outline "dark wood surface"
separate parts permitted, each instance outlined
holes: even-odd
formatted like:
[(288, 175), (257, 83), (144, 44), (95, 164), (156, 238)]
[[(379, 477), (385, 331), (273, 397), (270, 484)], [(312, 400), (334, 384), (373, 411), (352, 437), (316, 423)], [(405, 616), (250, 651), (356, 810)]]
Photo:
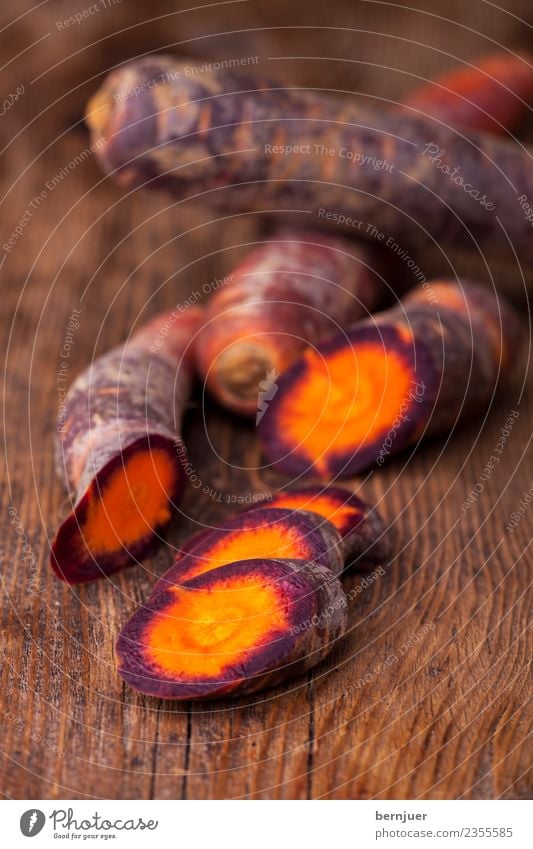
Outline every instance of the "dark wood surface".
[[(485, 420), (472, 421), (452, 434), (351, 483), (377, 502), (395, 532), (399, 553), (384, 573), (366, 587), (356, 575), (346, 585), (354, 591), (349, 634), (330, 657), (305, 678), (253, 698), (179, 705), (144, 698), (125, 688), (114, 671), (113, 646), (118, 630), (171, 559), (171, 549), (109, 581), (71, 589), (55, 580), (47, 568), (48, 543), (66, 509), (65, 495), (54, 473), (52, 439), (59, 400), (57, 379), (67, 320), (73, 309), (81, 311), (68, 362), (70, 379), (95, 355), (123, 339), (133, 323), (174, 305), (226, 273), (261, 231), (259, 215), (218, 221), (212, 213), (160, 197), (126, 195), (101, 177), (80, 119), (85, 99), (105, 67), (142, 51), (194, 39), (172, 49), (200, 56), (262, 55), (263, 69), (284, 79), (393, 99), (408, 89), (412, 75), (428, 75), (502, 44), (520, 48), (531, 40), (532, 11), (529, 2), (507, 2), (503, 11), (482, 0), (466, 3), (423, 3), (419, 12), (387, 3), (339, 3), (313, 11), (307, 3), (247, 3), (144, 23), (140, 10), (113, 8), (62, 33), (54, 23), (80, 8), (80, 3), (46, 4), (3, 31), (2, 53), (9, 92), (22, 82), (26, 91), (2, 118), (2, 243), (26, 213), (27, 220), (12, 252), (1, 251), (1, 349), (5, 358), (0, 552), (2, 557), (1, 791), (6, 798), (524, 798), (530, 791), (530, 733), (528, 603), (532, 503), (513, 532), (505, 529), (531, 485), (532, 404), (528, 341), (510, 384), (502, 388)], [(210, 405), (204, 423), (199, 397), (192, 404), (184, 433), (194, 466), (209, 495), (190, 488), (169, 539), (177, 544), (199, 525), (216, 521), (233, 510), (231, 496), (271, 491), (282, 480), (263, 469), (253, 430)], [(495, 277), (528, 315), (519, 269), (452, 256), (460, 271)], [(498, 462), (469, 510), (460, 509), (483, 473), (512, 411), (518, 412)], [(447, 273), (442, 257), (419, 254), (427, 275)], [(31, 6), (10, 1), (3, 10), (3, 27)], [(161, 16), (177, 4), (160, 3)], [(30, 204), (43, 191), (42, 204)]]

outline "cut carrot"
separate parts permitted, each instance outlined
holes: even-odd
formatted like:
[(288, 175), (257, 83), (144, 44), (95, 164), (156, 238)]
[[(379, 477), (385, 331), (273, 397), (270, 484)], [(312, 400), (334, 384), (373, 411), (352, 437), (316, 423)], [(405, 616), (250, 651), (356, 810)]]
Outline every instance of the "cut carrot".
[(155, 595), (170, 585), (184, 582), (206, 572), (235, 561), (253, 558), (271, 559), (275, 558), (312, 561), (327, 567), (336, 574), (341, 574), (344, 564), (344, 553), (340, 534), (332, 524), (317, 514), (303, 511), (294, 512), (287, 509), (269, 507), (242, 513), (230, 518), (218, 528), (202, 535), (199, 541), (188, 549), (158, 581), (151, 595)]
[(312, 231), (294, 231), (278, 234), (257, 247), (232, 273), (228, 284), (212, 294), (206, 310), (206, 322), (196, 341), (197, 362), (207, 387), (219, 402), (235, 412), (260, 418), (269, 400), (269, 393), (275, 394), (277, 376), (296, 359), (307, 345), (313, 345), (345, 325), (367, 316), (383, 298), (386, 288), (382, 276), (383, 266), (371, 245)]
[(374, 463), (382, 464), (388, 457), (415, 443), (422, 436), (448, 431), (462, 418), (478, 411), (489, 402), (500, 375), (508, 372), (520, 338), (520, 326), (510, 306), (482, 286), (473, 283), (433, 282), (408, 295), (402, 305), (375, 316), (374, 320), (357, 324), (345, 333), (338, 334), (305, 355), (280, 378), (279, 389), (259, 427), (261, 441), (268, 460), (286, 474), (314, 473), (325, 477), (354, 474)]
[(154, 318), (126, 343), (99, 358), (75, 380), (67, 395), (57, 435), (57, 466), (73, 495), (72, 510), (61, 526), (52, 546), (51, 565), (58, 576), (69, 583), (79, 583), (107, 575), (136, 562), (155, 546), (168, 525), (183, 488), (185, 476), (178, 452), (180, 422), (189, 393), (192, 379), (190, 344), (201, 323), (201, 311), (194, 309), (177, 316), (172, 313)]
[[(344, 569), (352, 568), (359, 571), (367, 571), (379, 564), (386, 564), (389, 560), (392, 552), (391, 533), (375, 507), (362, 499), (349, 490), (336, 486), (309, 486), (293, 488), (279, 492), (269, 502), (269, 508), (285, 508), (295, 511), (309, 511), (317, 513), (333, 524), (342, 537), (344, 562)], [(253, 506), (249, 510), (258, 509)]]
[(168, 699), (199, 699), (251, 693), (279, 683), (312, 667), (325, 657), (346, 629), (346, 599), (339, 580), (325, 567), (299, 560), (253, 559), (230, 564), (204, 573), (180, 586), (174, 585), (151, 599), (135, 613), (122, 630), (116, 648), (119, 675), (133, 688), (148, 695)]

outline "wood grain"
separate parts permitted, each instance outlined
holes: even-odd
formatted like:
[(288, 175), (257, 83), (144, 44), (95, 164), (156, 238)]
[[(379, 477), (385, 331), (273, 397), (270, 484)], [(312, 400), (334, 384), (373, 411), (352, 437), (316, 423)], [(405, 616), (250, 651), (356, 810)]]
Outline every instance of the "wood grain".
[[(531, 703), (529, 698), (531, 541), (532, 505), (512, 533), (505, 528), (530, 486), (533, 405), (527, 343), (511, 384), (501, 391), (485, 421), (471, 421), (448, 440), (437, 440), (352, 483), (380, 504), (398, 539), (398, 555), (382, 576), (358, 591), (361, 575), (346, 584), (353, 597), (349, 634), (328, 659), (304, 679), (252, 698), (181, 706), (138, 696), (122, 685), (114, 670), (113, 645), (118, 631), (172, 557), (170, 548), (112, 580), (70, 589), (53, 578), (47, 566), (49, 540), (65, 510), (65, 494), (54, 474), (52, 437), (59, 400), (57, 378), (67, 319), (73, 308), (82, 310), (69, 358), (70, 379), (95, 355), (123, 339), (134, 323), (175, 304), (226, 273), (261, 231), (259, 215), (217, 220), (210, 212), (161, 197), (123, 194), (101, 176), (87, 151), (88, 139), (79, 119), (92, 77), (118, 60), (142, 51), (143, 36), (122, 34), (118, 56), (97, 41), (109, 35), (108, 48), (116, 43), (117, 13), (72, 29), (70, 43), (59, 40), (53, 26), (68, 4), (31, 14), (11, 29), (9, 81), (23, 80), (27, 90), (2, 121), (2, 242), (29, 208), (31, 213), (11, 253), (0, 252), (2, 283), (1, 349), (5, 358), (2, 472), (2, 752), (0, 790), (7, 798), (525, 798), (530, 792)], [(533, 14), (528, 2), (507, 2), (505, 12), (478, 0), (467, 6), (458, 1), (425, 3), (421, 12), (379, 3), (338, 3), (330, 17), (302, 2), (240, 4), (243, 8), (181, 15), (178, 23), (146, 23), (146, 42), (150, 50), (206, 30), (213, 38), (188, 43), (189, 54), (234, 55), (251, 48), (265, 57), (316, 57), (271, 60), (272, 72), (283, 79), (362, 92), (366, 96), (396, 98), (409, 86), (410, 74), (429, 75), (450, 66), (454, 57), (473, 57), (501, 42), (517, 48), (530, 40)], [(190, 488), (169, 540), (175, 545), (196, 528), (231, 512), (230, 496), (269, 491), (282, 480), (262, 468), (253, 429), (209, 404), (204, 422), (199, 395), (191, 406), (185, 433), (193, 464), (208, 494)], [(445, 263), (502, 283), (527, 313), (519, 270), (510, 263), (502, 269), (478, 257), (451, 256)], [(519, 412), (497, 466), (468, 511), (460, 508), (482, 473), (512, 409)], [(419, 248), (425, 273), (443, 273), (443, 258)], [(48, 42), (16, 55), (47, 31), (55, 49)], [(20, 14), (21, 4), (6, 3), (6, 22)], [(32, 88), (31, 79), (55, 63), (59, 65)], [(32, 198), (44, 191), (43, 202), (33, 209)], [(238, 36), (251, 26), (267, 28)], [(235, 29), (230, 38), (215, 33)], [(49, 106), (63, 92), (65, 101)]]

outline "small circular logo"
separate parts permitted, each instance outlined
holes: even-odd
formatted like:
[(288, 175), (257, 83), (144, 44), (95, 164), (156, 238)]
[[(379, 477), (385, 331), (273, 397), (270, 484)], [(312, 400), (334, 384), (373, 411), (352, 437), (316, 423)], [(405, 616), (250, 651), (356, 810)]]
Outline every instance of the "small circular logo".
[(45, 815), (41, 810), (35, 809), (30, 809), (23, 813), (20, 819), (20, 829), (23, 835), (27, 837), (33, 837), (40, 833), (44, 826), (46, 819)]

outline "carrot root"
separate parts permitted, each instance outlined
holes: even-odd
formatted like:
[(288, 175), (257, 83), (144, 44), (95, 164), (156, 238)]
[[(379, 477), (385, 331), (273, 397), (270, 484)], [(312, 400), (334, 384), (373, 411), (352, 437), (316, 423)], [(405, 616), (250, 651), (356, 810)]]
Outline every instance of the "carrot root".
[(264, 79), (223, 71), (187, 79), (180, 62), (169, 56), (150, 56), (113, 71), (88, 107), (86, 116), (101, 165), (124, 187), (140, 186), (172, 192), (181, 198), (195, 196), (231, 212), (307, 209), (319, 223), (327, 224), (327, 214), (335, 220), (366, 221), (402, 245), (424, 236), (441, 244), (486, 251), (505, 250), (504, 231), (521, 261), (533, 260), (533, 243), (530, 225), (520, 208), (515, 187), (528, 198), (533, 198), (533, 173), (529, 153), (489, 134), (476, 136), (475, 142), (434, 121), (413, 116), (405, 110), (370, 110), (355, 102), (284, 87)]

